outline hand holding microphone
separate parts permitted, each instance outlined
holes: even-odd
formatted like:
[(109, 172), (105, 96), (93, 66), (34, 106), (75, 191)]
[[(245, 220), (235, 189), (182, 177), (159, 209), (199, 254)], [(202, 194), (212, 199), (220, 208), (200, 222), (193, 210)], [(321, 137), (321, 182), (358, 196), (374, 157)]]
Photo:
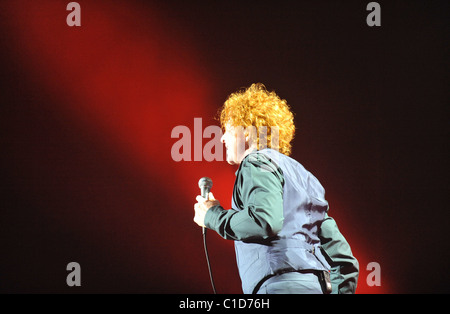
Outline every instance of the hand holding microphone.
[(195, 213), (194, 220), (195, 223), (204, 228), (205, 226), (204, 221), (207, 210), (211, 207), (216, 205), (220, 205), (220, 202), (216, 200), (210, 190), (212, 186), (212, 180), (206, 177), (200, 179), (199, 183), (199, 187), (202, 195), (198, 195), (196, 198), (197, 203), (194, 206)]

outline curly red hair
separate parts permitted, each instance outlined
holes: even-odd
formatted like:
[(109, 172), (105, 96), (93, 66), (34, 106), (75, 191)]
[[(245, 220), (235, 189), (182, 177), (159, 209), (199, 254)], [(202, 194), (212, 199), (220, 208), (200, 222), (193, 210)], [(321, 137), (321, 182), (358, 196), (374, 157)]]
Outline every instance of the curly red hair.
[[(276, 149), (280, 152), (286, 155), (290, 155), (291, 151), (291, 142), (295, 133), (294, 116), (286, 100), (282, 99), (273, 91), (269, 92), (262, 83), (254, 83), (249, 87), (231, 94), (227, 99), (221, 109), (219, 120), (223, 129), (228, 124), (235, 126), (241, 126), (245, 128), (252, 126), (256, 127), (257, 133), (257, 146), (259, 150), (267, 147)], [(266, 127), (267, 133), (267, 137), (265, 141), (260, 140), (261, 135), (260, 130), (261, 127)], [(278, 142), (278, 148), (271, 147), (271, 141)], [(279, 132), (272, 132), (275, 128)], [(271, 138), (276, 136), (279, 138)]]

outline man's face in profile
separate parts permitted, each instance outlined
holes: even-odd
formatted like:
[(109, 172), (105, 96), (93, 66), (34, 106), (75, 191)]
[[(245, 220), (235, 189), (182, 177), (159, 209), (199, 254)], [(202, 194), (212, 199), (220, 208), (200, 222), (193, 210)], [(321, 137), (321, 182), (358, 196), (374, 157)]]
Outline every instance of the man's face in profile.
[(226, 150), (226, 160), (229, 164), (233, 165), (237, 165), (241, 162), (244, 157), (246, 145), (246, 139), (244, 133), (243, 127), (235, 127), (229, 124), (225, 125), (225, 132), (221, 138), (221, 142), (225, 144)]

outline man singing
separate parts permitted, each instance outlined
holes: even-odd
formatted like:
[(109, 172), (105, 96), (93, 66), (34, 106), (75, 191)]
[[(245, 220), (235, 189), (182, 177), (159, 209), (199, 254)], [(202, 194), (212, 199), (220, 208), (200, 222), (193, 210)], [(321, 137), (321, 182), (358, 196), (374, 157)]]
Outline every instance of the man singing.
[(196, 199), (194, 221), (200, 226), (216, 231), (223, 238), (235, 241), (237, 263), (244, 293), (272, 294), (327, 293), (355, 293), (359, 269), (357, 260), (353, 256), (349, 245), (338, 229), (334, 220), (327, 215), (328, 204), (324, 196), (325, 192), (319, 181), (298, 162), (289, 157), (295, 129), (293, 115), (288, 104), (274, 92), (270, 92), (261, 84), (254, 84), (245, 90), (231, 94), (222, 107), (220, 114), (220, 123), (225, 132), (221, 140), (226, 146), (227, 163), (234, 165), (239, 165), (232, 195), (232, 209), (226, 211), (210, 192), (208, 201), (199, 195)]

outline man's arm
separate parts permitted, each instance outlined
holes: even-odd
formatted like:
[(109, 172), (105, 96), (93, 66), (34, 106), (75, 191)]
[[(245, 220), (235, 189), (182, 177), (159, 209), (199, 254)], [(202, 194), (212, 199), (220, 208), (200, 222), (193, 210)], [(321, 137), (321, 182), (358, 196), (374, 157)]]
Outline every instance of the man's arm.
[(265, 239), (269, 237), (274, 236), (280, 231), (283, 225), (283, 177), (279, 170), (263, 155), (260, 155), (256, 158), (246, 158), (240, 168), (237, 180), (240, 198), (244, 208), (239, 211), (233, 209), (225, 210), (219, 205), (213, 206), (206, 212), (205, 219), (205, 226), (215, 231), (225, 239), (238, 240)]
[(352, 254), (350, 246), (344, 237), (340, 232), (334, 219), (326, 215), (325, 219), (322, 224), (319, 233), (319, 237), (321, 241), (321, 246), (332, 268), (331, 273), (332, 289), (334, 294), (348, 294), (355, 293), (359, 271), (359, 264), (356, 258)]

